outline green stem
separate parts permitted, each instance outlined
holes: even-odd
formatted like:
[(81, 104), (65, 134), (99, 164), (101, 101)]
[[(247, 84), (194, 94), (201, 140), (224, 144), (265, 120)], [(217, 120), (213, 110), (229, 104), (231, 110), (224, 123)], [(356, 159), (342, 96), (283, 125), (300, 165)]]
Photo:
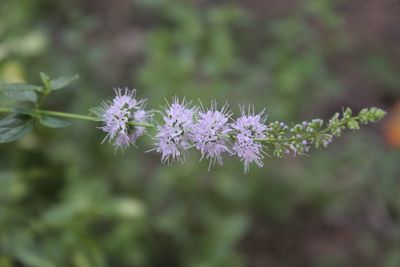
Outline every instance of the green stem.
[(71, 119), (82, 120), (87, 121), (91, 121), (95, 122), (100, 120), (96, 117), (83, 115), (78, 114), (61, 112), (56, 111), (52, 111), (36, 109), (33, 112), (39, 115), (45, 115), (59, 117)]
[[(280, 139), (267, 138), (263, 139), (256, 139), (256, 141), (267, 143), (268, 143), (289, 142), (299, 140), (307, 140), (314, 137), (319, 136), (323, 134), (329, 133), (330, 130), (332, 130), (328, 127), (324, 129), (311, 135), (307, 135), (300, 137), (295, 137)], [(348, 122), (348, 120), (345, 120), (339, 124), (340, 127), (346, 125)], [(359, 116), (355, 116), (351, 118), (354, 119), (359, 120)]]
[[(78, 114), (62, 112), (46, 110), (39, 109), (35, 109), (30, 113), (37, 115), (45, 115), (64, 118), (80, 120), (96, 122), (101, 121), (99, 118), (93, 116), (89, 116)], [(331, 128), (327, 127), (327, 128), (313, 134), (300, 137), (294, 137), (281, 139), (267, 138), (260, 139), (256, 139), (256, 141), (267, 143), (281, 143), (294, 141), (299, 140), (307, 140), (316, 136), (318, 136), (329, 132)], [(137, 122), (129, 122), (128, 124), (132, 126), (136, 126), (150, 128), (156, 128), (153, 124)], [(0, 108), (0, 113), (12, 113), (17, 111), (11, 108)], [(348, 122), (347, 120), (340, 123), (340, 127), (344, 125)], [(232, 135), (228, 135), (224, 137), (233, 137)], [(352, 119), (359, 119), (359, 117), (357, 116)]]
[(49, 94), (50, 92), (47, 90), (45, 90), (40, 98), (35, 104), (35, 108), (38, 109), (39, 109), (42, 104), (45, 100)]
[[(101, 121), (99, 118), (92, 116), (70, 113), (54, 111), (38, 109), (33, 109), (30, 113), (34, 115), (39, 115), (37, 116), (45, 115), (64, 118), (71, 119), (79, 120), (96, 122)], [(154, 128), (154, 125), (148, 123), (134, 122), (129, 122), (130, 125), (135, 126), (150, 128)], [(18, 112), (17, 110), (10, 108), (0, 108), (0, 113), (9, 113)]]

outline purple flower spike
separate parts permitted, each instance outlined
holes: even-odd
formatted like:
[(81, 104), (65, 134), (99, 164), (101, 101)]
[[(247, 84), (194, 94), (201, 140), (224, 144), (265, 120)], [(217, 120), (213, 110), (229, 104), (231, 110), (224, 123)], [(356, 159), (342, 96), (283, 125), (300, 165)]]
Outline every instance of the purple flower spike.
[(236, 120), (232, 125), (235, 132), (235, 141), (233, 146), (233, 150), (244, 163), (244, 170), (246, 174), (248, 172), (250, 163), (255, 162), (258, 167), (262, 167), (263, 165), (262, 159), (264, 158), (263, 153), (264, 155), (263, 147), (261, 143), (256, 139), (265, 138), (266, 136), (264, 132), (267, 130), (267, 126), (264, 123), (267, 117), (263, 117), (264, 111), (261, 112), (255, 115), (253, 110), (249, 107), (248, 111), (246, 116), (245, 108), (241, 106), (241, 117)]
[(190, 143), (193, 127), (193, 119), (196, 108), (190, 108), (190, 103), (186, 103), (184, 99), (180, 104), (179, 98), (175, 98), (172, 104), (167, 106), (163, 114), (164, 125), (157, 126), (158, 132), (155, 137), (156, 141), (156, 151), (162, 154), (161, 161), (164, 162), (176, 161), (181, 159), (185, 160), (185, 151), (190, 147)]
[(115, 90), (116, 96), (112, 101), (103, 104), (103, 119), (104, 125), (100, 128), (107, 133), (105, 140), (114, 141), (114, 146), (118, 148), (125, 148), (131, 144), (134, 144), (138, 137), (144, 134), (146, 128), (142, 127), (136, 127), (129, 124), (129, 122), (145, 122), (149, 119), (150, 115), (148, 112), (143, 109), (145, 100), (136, 100), (135, 97), (136, 91), (125, 88), (124, 90), (118, 88)]
[(194, 126), (193, 131), (193, 140), (196, 148), (200, 151), (202, 155), (201, 159), (205, 158), (210, 160), (209, 169), (216, 161), (222, 166), (222, 153), (232, 153), (227, 145), (228, 134), (231, 130), (227, 123), (231, 115), (231, 114), (227, 109), (227, 104), (219, 111), (217, 109), (217, 103), (213, 101), (210, 109), (198, 113), (197, 122)]

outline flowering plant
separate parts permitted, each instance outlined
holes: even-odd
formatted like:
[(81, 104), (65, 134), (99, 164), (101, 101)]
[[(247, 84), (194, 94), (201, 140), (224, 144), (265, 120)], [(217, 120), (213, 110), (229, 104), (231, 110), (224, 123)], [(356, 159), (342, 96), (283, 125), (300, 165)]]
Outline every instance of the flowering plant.
[[(104, 102), (101, 106), (90, 110), (90, 115), (83, 115), (41, 109), (42, 104), (50, 93), (63, 88), (76, 79), (77, 76), (66, 78), (50, 79), (47, 74), (41, 73), (43, 84), (39, 86), (21, 83), (0, 83), (0, 94), (5, 97), (13, 99), (16, 103), (29, 102), (33, 104), (29, 108), (23, 107), (0, 107), (0, 113), (10, 113), (0, 121), (0, 143), (10, 142), (18, 139), (31, 132), (36, 121), (47, 127), (58, 128), (69, 126), (71, 119), (83, 120), (102, 123), (99, 128), (106, 133), (104, 140), (108, 140), (117, 148), (125, 149), (130, 145), (134, 145), (137, 139), (152, 129), (155, 147), (148, 151), (155, 151), (161, 153), (161, 162), (170, 164), (175, 161), (185, 160), (188, 150), (192, 148), (199, 150), (202, 159), (209, 160), (211, 166), (216, 163), (222, 164), (224, 156), (237, 156), (244, 164), (244, 171), (248, 173), (250, 164), (254, 163), (259, 167), (263, 167), (263, 159), (266, 154), (281, 157), (288, 154), (301, 155), (308, 153), (311, 147), (319, 148), (329, 146), (334, 136), (340, 136), (344, 129), (358, 130), (361, 124), (379, 121), (387, 112), (375, 107), (362, 109), (357, 115), (353, 115), (351, 109), (347, 108), (340, 113), (336, 113), (326, 124), (322, 119), (315, 119), (292, 125), (277, 121), (267, 122), (265, 111), (257, 112), (253, 106), (240, 106), (241, 115), (235, 119), (227, 103), (220, 108), (214, 100), (209, 107), (193, 105), (190, 101), (176, 97), (160, 111), (146, 109), (146, 100), (136, 100), (136, 91), (127, 89), (115, 89), (116, 96), (112, 101)], [(156, 118), (157, 113), (161, 119)]]

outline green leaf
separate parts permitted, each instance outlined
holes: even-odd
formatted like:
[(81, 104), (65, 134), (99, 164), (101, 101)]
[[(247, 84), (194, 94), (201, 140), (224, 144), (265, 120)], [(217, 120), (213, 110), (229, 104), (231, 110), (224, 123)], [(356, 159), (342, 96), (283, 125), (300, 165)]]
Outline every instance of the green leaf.
[(21, 138), (32, 131), (33, 127), (33, 122), (32, 117), (26, 115), (18, 114), (14, 114), (0, 120), (0, 143), (5, 143), (14, 141)]
[(57, 79), (52, 80), (50, 81), (51, 87), (52, 90), (56, 90), (61, 89), (65, 87), (74, 81), (79, 78), (79, 75), (75, 75), (71, 77), (61, 77)]
[(71, 125), (71, 122), (66, 120), (50, 116), (42, 116), (40, 119), (40, 123), (45, 126), (51, 128), (61, 128), (66, 127)]
[(35, 85), (23, 83), (8, 83), (0, 82), (0, 90), (6, 89), (11, 90), (22, 90), (39, 91), (43, 91), (43, 87)]
[(37, 100), (37, 96), (36, 92), (40, 92), (44, 89), (40, 86), (33, 85), (29, 84), (19, 83), (0, 83), (0, 93), (6, 97), (19, 101), (27, 101), (36, 102)]
[(50, 260), (44, 251), (34, 240), (33, 233), (25, 228), (24, 230), (12, 231), (2, 234), (1, 244), (1, 248), (7, 252), (6, 255), (8, 254), (20, 262), (23, 266), (36, 267), (56, 267), (56, 264)]
[(46, 73), (40, 72), (40, 75), (43, 82), (44, 86), (46, 90), (46, 91), (50, 91), (51, 89), (51, 80), (50, 78)]

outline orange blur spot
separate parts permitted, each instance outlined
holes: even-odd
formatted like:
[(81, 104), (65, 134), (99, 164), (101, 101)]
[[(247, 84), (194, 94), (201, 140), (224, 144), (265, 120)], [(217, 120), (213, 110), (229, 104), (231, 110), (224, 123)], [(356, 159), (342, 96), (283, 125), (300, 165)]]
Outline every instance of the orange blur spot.
[(385, 137), (386, 141), (392, 146), (395, 147), (400, 148), (400, 102), (399, 102), (389, 111), (388, 115), (389, 114), (387, 121), (384, 127)]

